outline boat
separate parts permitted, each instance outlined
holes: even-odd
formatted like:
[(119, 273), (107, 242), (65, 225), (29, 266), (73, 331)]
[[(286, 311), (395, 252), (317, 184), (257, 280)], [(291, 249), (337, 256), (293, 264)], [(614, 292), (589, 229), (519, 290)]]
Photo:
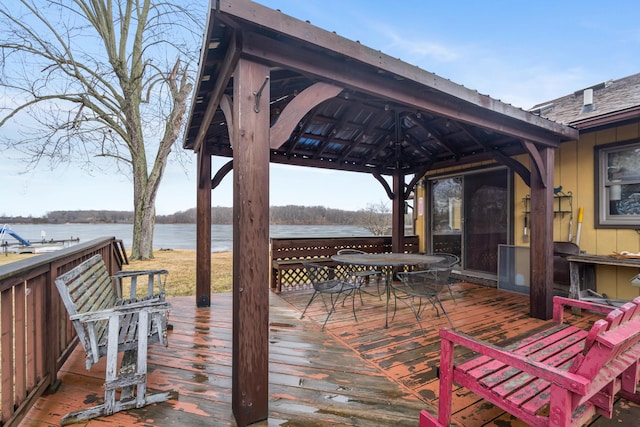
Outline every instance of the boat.
[(36, 254), (53, 252), (70, 246), (79, 242), (79, 238), (59, 239), (47, 239), (45, 230), (41, 231), (41, 239), (27, 239), (21, 236), (13, 230), (6, 224), (0, 226), (0, 245), (5, 253)]

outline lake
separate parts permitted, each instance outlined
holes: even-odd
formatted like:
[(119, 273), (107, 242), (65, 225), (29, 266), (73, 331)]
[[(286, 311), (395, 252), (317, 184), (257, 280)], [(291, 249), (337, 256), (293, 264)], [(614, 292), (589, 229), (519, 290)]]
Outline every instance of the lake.
[[(122, 240), (126, 248), (131, 248), (133, 226), (129, 224), (19, 224), (13, 225), (9, 224), (9, 228), (22, 237), (33, 242), (42, 240), (43, 236), (47, 240), (58, 240), (74, 238), (79, 238), (81, 243), (97, 238), (114, 236)], [(361, 237), (372, 236), (371, 232), (365, 228), (353, 226), (325, 225), (271, 225), (270, 230), (270, 237)], [(154, 236), (154, 249), (196, 249), (196, 224), (156, 224)], [(211, 243), (213, 252), (224, 252), (232, 250), (232, 225), (212, 225), (212, 234)], [(12, 244), (16, 241), (8, 235), (7, 241)]]

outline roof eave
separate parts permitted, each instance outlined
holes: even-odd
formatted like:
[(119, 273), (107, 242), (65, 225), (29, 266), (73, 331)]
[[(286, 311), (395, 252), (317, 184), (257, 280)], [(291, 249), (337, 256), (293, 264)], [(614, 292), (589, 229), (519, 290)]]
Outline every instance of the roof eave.
[(560, 136), (561, 140), (569, 140), (577, 138), (577, 132), (564, 125), (530, 113), (522, 109), (481, 94), (475, 90), (470, 89), (403, 61), (318, 27), (262, 5), (246, 0), (218, 0), (216, 9), (211, 12), (225, 14), (264, 29), (275, 32), (289, 38), (297, 39), (301, 43), (311, 44), (321, 49), (329, 51), (397, 76), (398, 80), (409, 80), (441, 93), (471, 104), (546, 130)]
[(636, 121), (640, 120), (640, 105), (623, 110), (616, 111), (589, 118), (575, 120), (568, 123), (569, 125), (574, 127), (580, 131), (588, 131), (619, 124), (630, 121)]

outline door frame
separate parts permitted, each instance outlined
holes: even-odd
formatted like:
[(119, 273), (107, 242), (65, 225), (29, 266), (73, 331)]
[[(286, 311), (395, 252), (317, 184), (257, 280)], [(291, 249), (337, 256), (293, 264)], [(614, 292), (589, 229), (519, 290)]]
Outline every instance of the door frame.
[[(433, 190), (432, 183), (435, 181), (458, 177), (462, 178), (461, 201), (461, 211), (460, 256), (461, 260), (459, 268), (461, 273), (488, 279), (497, 279), (497, 273), (477, 270), (469, 270), (466, 268), (464, 256), (466, 248), (465, 206), (467, 202), (465, 199), (465, 178), (469, 176), (500, 170), (505, 170), (507, 175), (506, 177), (507, 195), (508, 199), (507, 204), (507, 242), (504, 244), (513, 244), (514, 238), (514, 176), (512, 170), (504, 166), (496, 165), (496, 166), (477, 168), (443, 174), (434, 175), (425, 177), (425, 197), (428, 202), (426, 204), (427, 209), (424, 216), (424, 226), (426, 242), (426, 251), (429, 253), (434, 251), (432, 220), (433, 208)], [(496, 246), (496, 253), (498, 249)]]

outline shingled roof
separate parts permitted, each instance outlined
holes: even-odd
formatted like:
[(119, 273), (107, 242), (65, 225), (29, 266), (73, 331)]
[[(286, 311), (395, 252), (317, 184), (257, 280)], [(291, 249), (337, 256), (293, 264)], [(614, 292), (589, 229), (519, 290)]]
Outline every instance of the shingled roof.
[(623, 78), (604, 82), (577, 91), (563, 97), (536, 105), (530, 111), (543, 117), (563, 124), (570, 125), (582, 130), (599, 128), (623, 124), (627, 122), (640, 120), (640, 73)]

